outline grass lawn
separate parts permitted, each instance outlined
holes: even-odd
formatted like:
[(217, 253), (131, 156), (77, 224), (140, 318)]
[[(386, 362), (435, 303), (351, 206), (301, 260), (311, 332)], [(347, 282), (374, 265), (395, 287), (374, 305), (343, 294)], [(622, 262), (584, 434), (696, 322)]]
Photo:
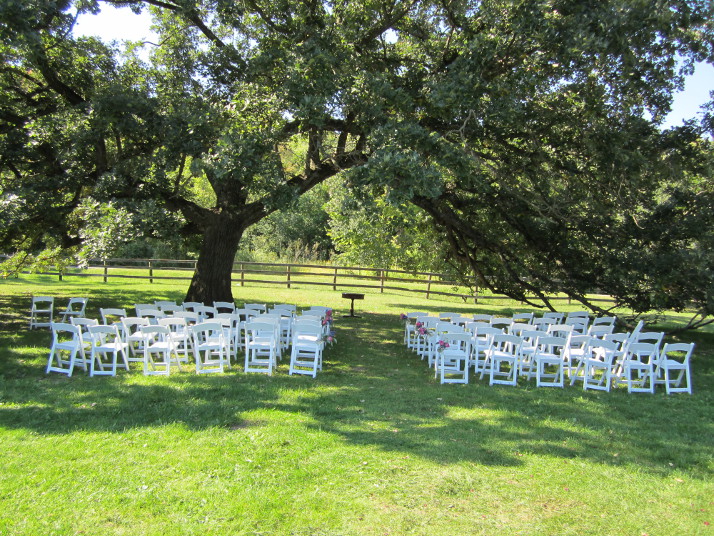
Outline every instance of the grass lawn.
[(167, 377), (144, 377), (137, 367), (116, 377), (89, 377), (80, 370), (72, 377), (44, 373), (50, 340), (49, 331), (28, 331), (29, 295), (55, 295), (61, 306), (69, 296), (89, 296), (88, 316), (98, 317), (98, 307), (126, 306), (157, 299), (183, 299), (185, 283), (63, 281), (41, 275), (0, 281), (0, 533), (4, 535), (183, 535), (402, 535), (694, 535), (714, 532), (714, 329), (683, 335), (681, 340), (695, 340), (693, 395), (632, 394), (621, 388), (609, 393), (583, 392), (582, 388), (546, 389), (522, 380), (518, 387), (490, 386), (476, 378), (468, 385), (439, 385), (429, 367), (403, 346), (399, 313), (414, 310), (512, 313), (523, 308), (468, 304), (392, 294), (368, 294), (354, 305), (361, 318), (341, 318), (350, 306), (338, 291), (237, 287), (236, 301), (327, 305), (336, 308), (337, 344), (325, 352), (325, 369), (316, 379), (288, 376), (285, 357), (274, 376), (245, 375), (239, 367), (225, 374), (199, 377), (188, 371)]

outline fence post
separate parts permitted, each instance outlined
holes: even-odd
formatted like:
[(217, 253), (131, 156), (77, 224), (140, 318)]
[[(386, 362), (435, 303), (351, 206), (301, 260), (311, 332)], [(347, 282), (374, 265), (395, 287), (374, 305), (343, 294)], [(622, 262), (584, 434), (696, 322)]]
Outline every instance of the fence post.
[(244, 263), (241, 262), (240, 265), (240, 286), (243, 287), (245, 283), (244, 282), (245, 276), (244, 267)]
[(336, 291), (337, 289), (337, 280), (338, 270), (336, 266), (334, 270), (333, 285), (333, 291)]
[(430, 297), (430, 294), (432, 278), (432, 274), (430, 273), (428, 278), (427, 287), (426, 297), (427, 301)]
[(479, 295), (479, 286), (477, 285), (475, 286), (474, 295), (474, 303), (476, 304), (478, 303)]
[(103, 260), (104, 274), (103, 279), (104, 283), (107, 283), (108, 281), (108, 268), (107, 261), (105, 260)]
[(386, 270), (381, 270), (380, 273), (380, 293), (384, 293), (385, 276)]
[(290, 289), (291, 287), (291, 266), (289, 263), (287, 266), (287, 288)]
[(149, 272), (150, 285), (151, 284), (153, 284), (153, 269), (152, 262), (150, 259), (148, 262)]

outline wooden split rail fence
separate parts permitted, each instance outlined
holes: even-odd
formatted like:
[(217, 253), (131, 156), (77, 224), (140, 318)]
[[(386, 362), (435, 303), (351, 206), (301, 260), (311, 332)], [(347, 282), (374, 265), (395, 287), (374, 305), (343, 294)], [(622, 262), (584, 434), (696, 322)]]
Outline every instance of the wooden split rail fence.
[[(240, 286), (254, 284), (283, 286), (290, 288), (301, 286), (316, 286), (329, 287), (335, 291), (363, 290), (368, 289), (381, 292), (394, 291), (424, 294), (427, 300), (432, 296), (444, 296), (457, 297), (470, 301), (507, 299), (507, 297), (479, 291), (478, 286), (466, 287), (442, 274), (430, 272), (410, 272), (405, 270), (309, 264), (292, 264), (249, 262), (235, 262), (232, 274), (233, 283)], [(108, 259), (104, 260), (92, 260), (87, 267), (72, 266), (61, 271), (43, 272), (47, 275), (56, 275), (60, 280), (71, 277), (82, 277), (101, 278), (103, 282), (109, 283), (111, 279), (148, 279), (151, 284), (157, 280), (190, 280), (196, 266), (196, 260), (154, 259)], [(608, 296), (594, 298), (595, 301), (613, 301)], [(570, 300), (566, 297), (552, 296), (551, 300)]]

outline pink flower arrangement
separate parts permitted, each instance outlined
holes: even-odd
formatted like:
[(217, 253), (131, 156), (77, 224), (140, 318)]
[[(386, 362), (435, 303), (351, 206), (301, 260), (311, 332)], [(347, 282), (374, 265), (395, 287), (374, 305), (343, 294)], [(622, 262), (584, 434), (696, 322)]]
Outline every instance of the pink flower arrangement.
[(438, 346), (437, 350), (440, 352), (442, 352), (447, 348), (450, 346), (448, 342), (441, 340), (438, 341)]

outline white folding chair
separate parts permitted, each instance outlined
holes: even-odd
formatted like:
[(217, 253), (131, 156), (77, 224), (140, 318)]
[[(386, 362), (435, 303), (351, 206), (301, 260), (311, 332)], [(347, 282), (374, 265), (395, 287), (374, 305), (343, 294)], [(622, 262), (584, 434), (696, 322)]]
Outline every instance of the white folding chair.
[(193, 340), (193, 348), (196, 371), (197, 374), (216, 373), (223, 373), (225, 368), (228, 364), (228, 359), (223, 327), (219, 322), (202, 322), (188, 328)]
[(174, 363), (180, 372), (181, 365), (173, 343), (171, 331), (167, 326), (159, 325), (150, 325), (142, 328), (141, 332), (144, 336), (143, 349), (143, 369), (144, 375), (170, 375), (171, 367)]
[(79, 318), (85, 316), (85, 312), (88, 299), (83, 297), (74, 297), (69, 300), (67, 305), (65, 309), (58, 314), (62, 317), (62, 322), (68, 323), (70, 319), (74, 317)]
[(96, 326), (89, 326), (87, 330), (91, 342), (90, 371), (90, 376), (101, 375), (108, 375), (115, 376), (119, 365), (119, 357), (121, 357), (125, 370), (129, 371), (129, 366), (127, 356), (127, 350), (128, 346), (121, 338), (117, 325), (98, 325)]
[(52, 333), (52, 341), (47, 365), (45, 373), (56, 372), (67, 374), (68, 377), (72, 375), (75, 366), (78, 365), (86, 371), (87, 367), (86, 358), (82, 341), (80, 327), (65, 323), (56, 323), (52, 322), (50, 326)]
[(416, 345), (415, 327), (416, 319), (419, 317), (423, 317), (428, 316), (428, 312), (409, 312), (405, 314), (404, 344), (410, 349), (415, 349)]
[(483, 322), (475, 322), (466, 324), (465, 329), (472, 333), (471, 356), (470, 364), (474, 366), (474, 374), (480, 374), (481, 379), (485, 371), (487, 363), (486, 356), (486, 350), (490, 347), (492, 336), (503, 333), (499, 328), (495, 328)]
[(260, 320), (261, 316), (247, 322), (245, 326), (246, 338), (246, 343), (244, 372), (257, 372), (266, 373), (271, 375), (273, 370), (277, 366), (278, 350), (280, 345), (279, 324), (272, 321), (264, 321)]
[[(583, 390), (593, 389), (597, 390), (610, 391), (614, 374), (615, 361), (619, 350), (619, 346), (616, 342), (596, 339), (591, 339), (588, 347), (588, 351), (581, 361), (575, 373), (571, 379), (571, 385), (578, 379), (583, 380)], [(579, 370), (583, 373), (582, 377), (578, 375)]]
[(467, 384), (468, 382), (471, 354), (471, 349), (472, 337), (471, 333), (463, 332), (462, 333), (450, 332), (441, 335), (437, 344), (437, 368), (440, 378), (440, 383), (460, 383)]
[(180, 362), (185, 363), (189, 363), (189, 357), (192, 352), (192, 339), (189, 332), (189, 324), (186, 317), (180, 316), (169, 317), (158, 319), (158, 325), (169, 329), (174, 352)]
[(31, 302), (30, 321), (29, 325), (30, 329), (45, 327), (50, 327), (53, 322), (54, 314), (54, 298), (50, 296), (33, 296)]
[[(82, 356), (87, 365), (89, 364), (86, 356), (91, 352), (91, 339), (88, 333), (88, 327), (99, 325), (98, 320), (81, 317), (74, 317), (70, 319), (70, 323), (75, 326), (79, 327), (80, 331), (80, 338), (82, 346)], [(82, 367), (86, 370), (88, 368)]]
[(121, 329), (120, 334), (123, 340), (127, 345), (129, 353), (127, 357), (129, 361), (142, 362), (144, 361), (143, 345), (145, 338), (142, 332), (143, 327), (151, 326), (149, 317), (123, 317), (121, 320)]
[(322, 368), (322, 355), (324, 347), (322, 324), (315, 322), (306, 322), (304, 321), (295, 323), (292, 336), (289, 375), (298, 374), (310, 375), (314, 378), (319, 370)]
[(493, 336), (490, 347), (486, 351), (486, 360), (488, 361), (489, 375), (489, 385), (500, 384), (515, 386), (517, 384), (520, 354), (521, 338), (514, 335), (502, 334), (498, 334)]
[(564, 337), (552, 336), (542, 336), (537, 339), (535, 351), (533, 357), (533, 367), (536, 378), (536, 386), (540, 387), (545, 386), (564, 387), (564, 372), (566, 365), (566, 360), (565, 351), (568, 339)]
[[(666, 343), (662, 349), (655, 372), (655, 378), (658, 383), (664, 383), (667, 394), (678, 392), (684, 392), (692, 394), (690, 360), (695, 346), (694, 343)], [(685, 384), (682, 387), (682, 380)], [(672, 375), (673, 372), (679, 374)]]
[(636, 392), (645, 392), (654, 393), (655, 384), (654, 380), (655, 364), (659, 359), (659, 349), (658, 345), (652, 343), (638, 342), (630, 344), (622, 360), (619, 373), (622, 382), (626, 384), (629, 393)]

